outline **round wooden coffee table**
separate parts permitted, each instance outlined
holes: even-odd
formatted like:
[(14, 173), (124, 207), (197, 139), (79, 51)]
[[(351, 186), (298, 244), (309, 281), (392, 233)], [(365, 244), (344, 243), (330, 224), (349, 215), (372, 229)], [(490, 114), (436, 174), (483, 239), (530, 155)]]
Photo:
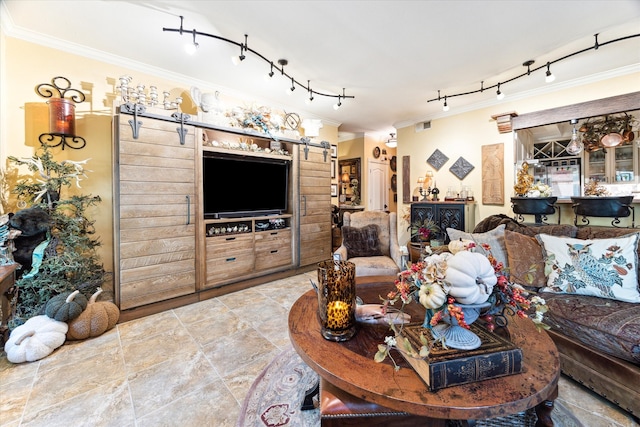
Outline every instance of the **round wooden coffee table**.
[[(538, 332), (531, 321), (514, 317), (510, 318), (508, 327), (511, 340), (523, 350), (523, 373), (438, 390), (430, 393), (424, 382), (408, 364), (396, 353), (395, 360), (404, 367), (397, 372), (391, 363), (376, 363), (373, 359), (378, 344), (382, 343), (389, 330), (388, 326), (361, 324), (355, 337), (349, 341), (339, 343), (326, 340), (322, 337), (317, 317), (317, 296), (312, 289), (299, 298), (291, 308), (289, 316), (289, 332), (292, 343), (302, 359), (324, 379), (340, 389), (354, 396), (391, 409), (431, 418), (465, 420), (490, 418), (514, 414), (538, 406), (550, 411), (557, 396), (557, 384), (560, 373), (559, 355), (554, 343), (545, 332)], [(380, 295), (386, 295), (393, 287), (393, 277), (371, 277), (358, 279), (357, 294), (367, 303), (380, 303)], [(417, 304), (411, 304), (412, 321), (421, 321), (425, 311)]]

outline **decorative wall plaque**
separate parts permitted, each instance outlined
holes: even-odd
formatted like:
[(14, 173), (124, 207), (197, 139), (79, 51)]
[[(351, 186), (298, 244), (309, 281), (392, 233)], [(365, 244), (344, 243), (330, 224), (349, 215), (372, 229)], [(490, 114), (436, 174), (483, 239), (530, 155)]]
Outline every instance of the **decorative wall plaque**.
[(437, 170), (438, 170), (446, 163), (449, 158), (440, 151), (441, 150), (436, 149), (427, 160), (427, 163), (433, 167)]
[(474, 169), (474, 166), (467, 161), (461, 156), (449, 169), (455, 176), (462, 180)]
[(504, 185), (504, 146), (501, 142), (497, 144), (485, 145), (482, 146), (482, 204), (504, 205), (505, 192)]

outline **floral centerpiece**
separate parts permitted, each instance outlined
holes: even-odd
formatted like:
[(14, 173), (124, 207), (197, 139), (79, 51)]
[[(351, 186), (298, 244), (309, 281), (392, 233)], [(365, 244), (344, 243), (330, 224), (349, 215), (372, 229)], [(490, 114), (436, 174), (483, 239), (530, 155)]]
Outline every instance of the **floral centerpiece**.
[(417, 220), (410, 224), (408, 228), (410, 230), (411, 234), (412, 241), (428, 241), (433, 238), (438, 236), (440, 232), (440, 228), (431, 218), (427, 218), (423, 220)]
[[(401, 303), (398, 313), (404, 313), (405, 304), (418, 302), (425, 307), (426, 313), (423, 325), (425, 332), (431, 333), (445, 348), (448, 344), (446, 338), (440, 337), (433, 331), (443, 322), (454, 322), (462, 328), (469, 329), (469, 325), (475, 318), (470, 320), (465, 317), (465, 307), (484, 307), (481, 315), (488, 330), (493, 331), (496, 326), (507, 326), (507, 315), (516, 315), (523, 318), (530, 318), (539, 330), (548, 328), (542, 321), (547, 308), (543, 299), (519, 285), (510, 282), (503, 264), (494, 258), (488, 245), (482, 245), (488, 256), (473, 251), (476, 246), (474, 242), (466, 242), (464, 248), (454, 254), (447, 252), (431, 256), (420, 262), (412, 264), (408, 269), (400, 273), (394, 287), (383, 300), (384, 311), (397, 303)], [(380, 344), (374, 359), (380, 362), (390, 355), (391, 348), (417, 357), (426, 357), (429, 353), (426, 339), (422, 339), (423, 347), (416, 354), (402, 334), (402, 324), (397, 324), (391, 315), (389, 324), (395, 336), (387, 336), (384, 344)]]

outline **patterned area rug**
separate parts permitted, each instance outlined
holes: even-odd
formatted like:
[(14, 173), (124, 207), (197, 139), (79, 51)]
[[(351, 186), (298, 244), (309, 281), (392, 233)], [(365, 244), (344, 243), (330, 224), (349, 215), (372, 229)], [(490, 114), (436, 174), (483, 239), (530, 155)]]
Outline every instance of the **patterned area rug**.
[[(289, 348), (278, 355), (274, 359), (255, 380), (244, 400), (237, 427), (316, 427), (320, 425), (319, 409), (303, 411), (300, 409), (307, 391), (315, 388), (319, 379), (317, 374), (304, 363), (293, 348)], [(478, 420), (476, 426), (489, 427), (512, 426), (525, 427), (533, 427), (536, 421), (536, 417), (533, 410), (509, 416), (485, 420)], [(552, 415), (555, 427), (585, 427), (566, 408), (556, 401)], [(457, 424), (452, 422), (452, 427)]]

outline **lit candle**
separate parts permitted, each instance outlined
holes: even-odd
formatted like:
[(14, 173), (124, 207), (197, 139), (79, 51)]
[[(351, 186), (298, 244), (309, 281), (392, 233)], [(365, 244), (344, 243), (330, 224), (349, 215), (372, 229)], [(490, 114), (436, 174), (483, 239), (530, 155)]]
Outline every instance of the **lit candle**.
[(53, 98), (48, 102), (49, 106), (50, 132), (52, 134), (75, 136), (75, 106), (71, 101), (60, 98)]
[(349, 304), (343, 301), (334, 301), (327, 304), (327, 325), (330, 329), (334, 329), (338, 330), (348, 328), (350, 321), (350, 317)]

